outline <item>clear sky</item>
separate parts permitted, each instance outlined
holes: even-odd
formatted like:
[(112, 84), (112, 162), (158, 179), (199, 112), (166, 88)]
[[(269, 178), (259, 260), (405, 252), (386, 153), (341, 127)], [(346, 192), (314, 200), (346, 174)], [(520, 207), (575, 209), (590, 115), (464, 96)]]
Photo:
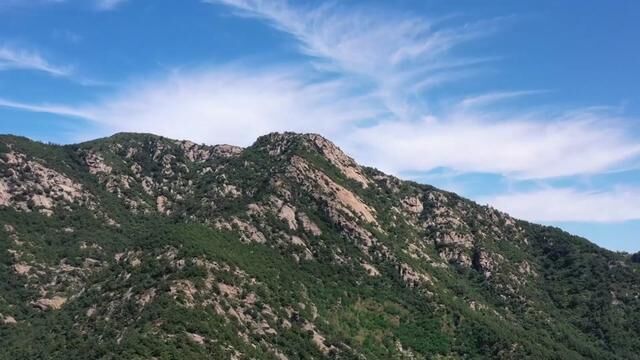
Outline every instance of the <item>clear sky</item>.
[(318, 132), (334, 141), (359, 162), (407, 178), (451, 190), (524, 219), (560, 226), (613, 250), (640, 251), (640, 2), (634, 0), (598, 1), (449, 1), (401, 0), (397, 1), (171, 0), (0, 0), (0, 132), (18, 134), (44, 141), (70, 143), (108, 135), (120, 131), (148, 132), (210, 144), (225, 143), (248, 145), (258, 136), (273, 131)]

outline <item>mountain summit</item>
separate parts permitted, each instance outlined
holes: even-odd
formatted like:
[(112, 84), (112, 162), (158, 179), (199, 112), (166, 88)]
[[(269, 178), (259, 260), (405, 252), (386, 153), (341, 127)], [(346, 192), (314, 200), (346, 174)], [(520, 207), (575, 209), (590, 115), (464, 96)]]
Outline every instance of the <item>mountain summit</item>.
[(47, 145), (11, 135), (0, 138), (0, 359), (324, 359), (626, 359), (637, 358), (640, 348), (640, 265), (627, 255), (604, 250), (586, 240), (554, 228), (532, 224), (434, 187), (401, 180), (358, 164), (327, 139), (315, 134), (276, 133), (264, 135), (248, 148), (225, 145), (209, 146), (147, 134), (120, 133), (111, 137), (74, 145)]

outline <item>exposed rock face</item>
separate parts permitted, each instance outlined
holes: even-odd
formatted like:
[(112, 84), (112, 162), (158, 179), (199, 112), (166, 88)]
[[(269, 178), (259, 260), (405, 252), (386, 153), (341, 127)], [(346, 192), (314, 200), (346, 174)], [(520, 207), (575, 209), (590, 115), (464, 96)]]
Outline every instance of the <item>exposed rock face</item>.
[(21, 264), (14, 264), (14, 270), (17, 274), (22, 275), (27, 275), (32, 268), (31, 266), (23, 263), (19, 263)]
[(256, 227), (244, 221), (234, 217), (230, 223), (226, 222), (217, 223), (216, 226), (222, 229), (231, 230), (237, 229), (241, 233), (243, 241), (250, 242), (265, 243), (267, 240), (263, 233), (259, 231)]
[(243, 150), (243, 148), (237, 146), (227, 145), (217, 145), (213, 147), (213, 154), (220, 157), (228, 158), (237, 156), (241, 154)]
[(67, 298), (59, 296), (55, 296), (52, 298), (43, 298), (38, 300), (33, 303), (33, 306), (38, 308), (44, 311), (49, 310), (57, 310), (61, 309), (63, 305), (67, 302)]
[(91, 152), (85, 158), (85, 162), (88, 167), (91, 174), (110, 174), (113, 168), (105, 163), (103, 157), (99, 154)]
[(370, 276), (380, 276), (380, 272), (373, 266), (367, 263), (361, 263), (362, 266), (367, 272)]
[(352, 158), (348, 156), (332, 143), (320, 135), (314, 134), (309, 134), (308, 137), (318, 149), (319, 149), (326, 159), (339, 169), (347, 178), (357, 181), (366, 189), (369, 185), (369, 181), (361, 169)]
[(436, 239), (436, 244), (441, 245), (451, 245), (469, 248), (473, 246), (473, 238), (469, 235), (452, 232), (453, 233), (448, 233), (442, 234), (442, 236)]
[(167, 213), (167, 209), (166, 209), (168, 202), (168, 200), (166, 196), (158, 196), (156, 200), (156, 207), (158, 212), (166, 214)]
[(45, 166), (39, 162), (28, 159), (26, 155), (18, 152), (12, 151), (1, 155), (0, 162), (4, 168), (5, 175), (0, 181), (0, 206), (10, 207), (18, 210), (25, 211), (37, 210), (46, 215), (51, 215), (56, 205), (84, 204), (93, 209), (94, 203), (91, 194), (84, 190), (82, 185), (59, 172)]
[(321, 334), (317, 330), (314, 324), (310, 323), (305, 323), (303, 329), (311, 333), (313, 342), (323, 354), (328, 354), (333, 348), (333, 346), (330, 347), (326, 345), (326, 338)]
[[(145, 306), (153, 301), (156, 295), (157, 290), (155, 288), (151, 288), (142, 293), (138, 298), (137, 302), (138, 304), (139, 305), (144, 307)], [(87, 316), (91, 316), (89, 313)], [(94, 311), (92, 313), (96, 311), (94, 309)]]
[(17, 324), (17, 323), (16, 319), (12, 316), (7, 316), (3, 317), (1, 313), (0, 316), (1, 319), (2, 317), (2, 323), (6, 325), (13, 325)]
[(242, 195), (241, 193), (236, 186), (227, 184), (222, 185), (222, 189), (221, 193), (223, 196), (238, 197)]
[(479, 303), (475, 301), (471, 301), (469, 304), (469, 306), (472, 310), (477, 311), (483, 310), (487, 309), (487, 306), (483, 304)]
[(372, 223), (377, 223), (374, 214), (375, 210), (368, 206), (356, 195), (342, 186), (338, 184), (326, 175), (310, 166), (302, 157), (294, 156), (291, 161), (291, 165), (290, 169), (293, 176), (296, 179), (304, 186), (312, 186), (318, 191), (317, 196), (322, 197), (330, 202), (330, 206), (353, 217), (358, 217), (367, 222)]
[(286, 222), (288, 226), (291, 230), (296, 230), (298, 226), (295, 214), (295, 208), (290, 207), (290, 206), (285, 204), (281, 208), (278, 214), (280, 218)]
[(419, 272), (415, 270), (409, 265), (404, 263), (400, 265), (400, 274), (407, 285), (411, 287), (417, 287), (423, 284), (428, 283), (434, 283), (429, 275)]
[(192, 341), (200, 345), (204, 345), (205, 341), (205, 338), (201, 335), (200, 335), (193, 333), (187, 333), (187, 335), (190, 339)]
[(490, 254), (484, 251), (480, 250), (476, 254), (473, 260), (474, 266), (477, 270), (482, 271), (485, 277), (487, 278), (491, 277), (492, 273), (496, 270), (497, 262), (492, 258)]
[(178, 144), (182, 150), (185, 156), (189, 161), (196, 162), (205, 161), (209, 159), (212, 155), (212, 149), (209, 147), (196, 144), (190, 141), (179, 141)]
[(415, 196), (413, 197), (409, 197), (402, 200), (402, 204), (404, 209), (409, 212), (409, 213), (418, 215), (422, 213), (424, 207), (419, 197)]
[(305, 213), (299, 211), (298, 216), (304, 230), (309, 233), (315, 236), (319, 236), (323, 234), (320, 228), (312, 221), (309, 218)]

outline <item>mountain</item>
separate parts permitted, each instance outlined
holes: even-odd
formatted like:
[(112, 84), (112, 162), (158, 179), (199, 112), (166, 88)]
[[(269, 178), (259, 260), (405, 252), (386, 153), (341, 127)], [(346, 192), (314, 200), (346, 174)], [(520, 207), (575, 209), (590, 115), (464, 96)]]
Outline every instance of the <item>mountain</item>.
[(44, 144), (13, 136), (0, 136), (0, 310), (0, 359), (600, 359), (638, 359), (640, 352), (640, 266), (636, 257), (609, 251), (555, 228), (532, 224), (434, 187), (406, 181), (360, 165), (323, 137), (312, 134), (274, 133), (261, 137), (247, 149), (228, 145), (208, 146), (146, 134), (125, 133), (71, 146)]

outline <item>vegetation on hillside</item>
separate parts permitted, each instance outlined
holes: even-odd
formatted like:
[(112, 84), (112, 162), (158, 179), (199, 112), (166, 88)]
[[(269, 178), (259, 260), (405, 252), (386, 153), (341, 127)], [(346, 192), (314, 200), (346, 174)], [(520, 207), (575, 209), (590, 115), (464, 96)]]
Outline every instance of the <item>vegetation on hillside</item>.
[(65, 146), (47, 145), (12, 136), (0, 137), (0, 277), (0, 359), (321, 359), (633, 359), (640, 351), (640, 265), (637, 255), (614, 253), (558, 229), (528, 223), (431, 186), (402, 181), (377, 170), (359, 166), (327, 140), (316, 135), (284, 133), (260, 137), (252, 147), (206, 146), (144, 134), (120, 134), (82, 144)]

